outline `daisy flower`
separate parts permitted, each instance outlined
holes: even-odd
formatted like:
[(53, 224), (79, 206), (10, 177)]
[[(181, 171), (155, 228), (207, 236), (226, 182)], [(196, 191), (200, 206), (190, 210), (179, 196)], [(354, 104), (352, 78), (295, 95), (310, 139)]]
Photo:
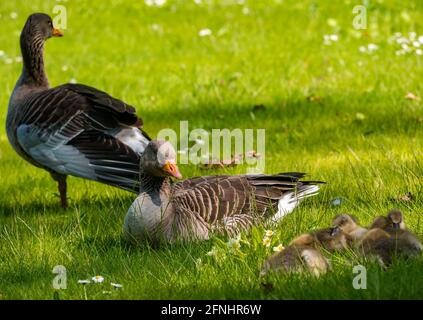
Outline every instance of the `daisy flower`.
[(278, 244), (280, 245), (273, 247), (273, 251), (276, 252), (280, 252), (284, 250), (285, 248), (282, 244)]
[(271, 230), (266, 230), (265, 232), (265, 236), (268, 237), (272, 237), (274, 234), (275, 233)]
[(116, 283), (110, 282), (110, 285), (116, 289), (122, 288), (123, 286), (123, 285)]
[(86, 279), (82, 279), (84, 280), (78, 280), (78, 284), (80, 284), (85, 285), (90, 283), (90, 280)]
[(104, 281), (104, 277), (103, 277), (99, 275), (92, 277), (92, 281), (96, 283), (102, 283)]
[(234, 238), (230, 239), (227, 243), (228, 250), (229, 249), (233, 251), (240, 249), (241, 245), (240, 242), (240, 238)]
[(201, 30), (200, 30), (198, 34), (201, 37), (209, 36), (212, 35), (212, 31), (210, 29), (206, 28)]
[(262, 242), (265, 247), (270, 247), (271, 243), (271, 239), (267, 237), (265, 237)]

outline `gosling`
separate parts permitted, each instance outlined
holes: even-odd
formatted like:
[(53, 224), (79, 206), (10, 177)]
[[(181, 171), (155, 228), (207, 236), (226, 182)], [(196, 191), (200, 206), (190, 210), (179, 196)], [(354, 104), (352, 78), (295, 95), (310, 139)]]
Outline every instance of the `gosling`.
[(358, 241), (362, 239), (368, 230), (369, 229), (363, 228), (365, 227), (360, 226), (357, 220), (354, 216), (347, 214), (340, 214), (336, 216), (335, 217), (332, 222), (332, 225), (338, 227), (354, 241)]
[(290, 242), (288, 247), (283, 250), (272, 255), (266, 260), (262, 268), (261, 275), (266, 275), (269, 271), (290, 272), (299, 272), (297, 273), (309, 272), (317, 277), (326, 273), (330, 268), (330, 263), (328, 259), (322, 255), (321, 248), (331, 252), (343, 249), (348, 246), (348, 241), (347, 237), (339, 227), (331, 228), (321, 229), (311, 233), (302, 234)]
[(422, 245), (415, 235), (406, 228), (402, 213), (398, 210), (391, 210), (386, 217), (377, 217), (370, 227), (370, 229), (362, 239), (358, 246), (362, 251), (365, 256), (375, 256), (383, 267), (387, 267), (391, 265), (394, 257), (402, 257), (407, 258), (415, 256), (421, 253), (422, 249)]

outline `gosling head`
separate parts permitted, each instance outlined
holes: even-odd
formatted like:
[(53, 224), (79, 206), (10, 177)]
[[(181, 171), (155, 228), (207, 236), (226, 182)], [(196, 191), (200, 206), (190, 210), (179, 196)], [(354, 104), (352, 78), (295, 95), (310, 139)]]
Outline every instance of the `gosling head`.
[(180, 180), (182, 176), (176, 163), (176, 154), (175, 150), (170, 142), (163, 140), (151, 140), (145, 149), (140, 161), (140, 165), (144, 173), (151, 176), (160, 177), (173, 177)]
[(341, 228), (343, 232), (349, 233), (356, 229), (358, 227), (356, 218), (354, 216), (347, 214), (340, 214), (336, 215), (332, 222), (333, 226)]
[(387, 228), (389, 226), (389, 222), (387, 218), (383, 216), (379, 216), (375, 218), (369, 228), (370, 229), (377, 229), (375, 228), (383, 229)]
[(340, 227), (336, 226), (335, 227), (327, 228), (319, 230), (314, 233), (315, 237), (320, 245), (329, 251), (335, 251), (344, 249), (348, 247), (348, 242), (349, 240), (345, 234)]
[(394, 209), (390, 211), (387, 216), (387, 219), (391, 227), (392, 226), (394, 230), (405, 229), (405, 224), (403, 220), (403, 216), (401, 211), (396, 209)]

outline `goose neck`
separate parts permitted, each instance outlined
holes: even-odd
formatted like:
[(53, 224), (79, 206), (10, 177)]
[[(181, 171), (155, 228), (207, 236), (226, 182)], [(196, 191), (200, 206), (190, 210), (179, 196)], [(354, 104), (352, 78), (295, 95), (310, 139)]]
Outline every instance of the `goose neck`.
[(170, 178), (168, 177), (162, 177), (149, 175), (149, 174), (145, 172), (141, 168), (140, 173), (140, 178), (141, 192), (152, 193), (156, 193), (161, 194), (166, 196), (169, 195), (170, 189)]
[(20, 43), (22, 56), (23, 60), (23, 67), (22, 74), (20, 80), (21, 84), (40, 86), (48, 87), (48, 81), (47, 76), (45, 72), (44, 61), (44, 46), (45, 40), (41, 34), (26, 28), (22, 32), (20, 39)]

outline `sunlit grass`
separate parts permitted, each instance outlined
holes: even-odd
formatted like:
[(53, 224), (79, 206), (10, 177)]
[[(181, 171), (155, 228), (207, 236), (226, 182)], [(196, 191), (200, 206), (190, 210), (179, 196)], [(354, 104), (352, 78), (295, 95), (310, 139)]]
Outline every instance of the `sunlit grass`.
[[(396, 48), (387, 41), (395, 32), (423, 34), (423, 2), (386, 0), (372, 1), (368, 10), (369, 25), (367, 30), (358, 32), (352, 28), (354, 1), (244, 1), (205, 1), (201, 6), (189, 1), (170, 1), (162, 8), (147, 7), (142, 1), (61, 1), (68, 9), (68, 27), (63, 38), (49, 40), (46, 46), (46, 65), (51, 86), (74, 80), (101, 89), (136, 106), (145, 123), (145, 130), (153, 137), (163, 128), (179, 129), (179, 121), (188, 119), (190, 129), (237, 128), (266, 128), (266, 173), (297, 170), (308, 172), (311, 179), (327, 181), (319, 196), (309, 199), (279, 224), (273, 237), (275, 243), (287, 244), (296, 234), (328, 225), (335, 214), (349, 211), (365, 224), (394, 207), (402, 209), (410, 229), (422, 237), (423, 187), (423, 110), (421, 101), (404, 99), (409, 91), (422, 98), (423, 57), (415, 55), (396, 56)], [(70, 210), (59, 210), (56, 185), (48, 174), (28, 164), (18, 157), (8, 143), (4, 127), (8, 99), (22, 67), (18, 61), (6, 65), (5, 57), (0, 57), (0, 100), (2, 107), (0, 141), (0, 298), (53, 299), (53, 266), (62, 264), (68, 269), (68, 289), (59, 291), (62, 299), (248, 298), (271, 299), (421, 298), (423, 259), (400, 261), (387, 271), (383, 271), (373, 262), (367, 262), (348, 253), (334, 255), (332, 272), (318, 279), (306, 275), (272, 276), (268, 279), (259, 279), (260, 264), (271, 251), (261, 244), (264, 228), (260, 227), (243, 236), (242, 255), (233, 255), (226, 250), (225, 239), (216, 238), (203, 243), (152, 248), (146, 244), (140, 248), (129, 247), (121, 238), (123, 218), (135, 195), (109, 187), (75, 178), (69, 178)], [(36, 11), (51, 12), (56, 1), (3, 1), (0, 6), (0, 48), (9, 59), (19, 56), (19, 32), (29, 14)], [(352, 286), (352, 266), (359, 262), (368, 266), (368, 290), (355, 290)], [(243, 166), (207, 172), (187, 164), (180, 168), (185, 177), (216, 173), (246, 173)], [(104, 275), (105, 283), (83, 286), (76, 281)], [(375, 43), (380, 48), (371, 54), (360, 53), (359, 46)], [(339, 34), (339, 40), (328, 47), (323, 44), (324, 34)], [(411, 202), (398, 201), (398, 197), (409, 191), (415, 196)], [(206, 254), (215, 246), (223, 250), (219, 259)], [(206, 27), (213, 31), (211, 36), (199, 37), (198, 32)], [(343, 198), (340, 206), (332, 206), (333, 198)], [(123, 289), (112, 289), (110, 282), (123, 284)], [(265, 105), (261, 110), (254, 110), (254, 105)], [(243, 7), (249, 7), (249, 14), (243, 14)], [(16, 19), (11, 19), (10, 12), (16, 12)], [(335, 18), (337, 26), (327, 22)]]

